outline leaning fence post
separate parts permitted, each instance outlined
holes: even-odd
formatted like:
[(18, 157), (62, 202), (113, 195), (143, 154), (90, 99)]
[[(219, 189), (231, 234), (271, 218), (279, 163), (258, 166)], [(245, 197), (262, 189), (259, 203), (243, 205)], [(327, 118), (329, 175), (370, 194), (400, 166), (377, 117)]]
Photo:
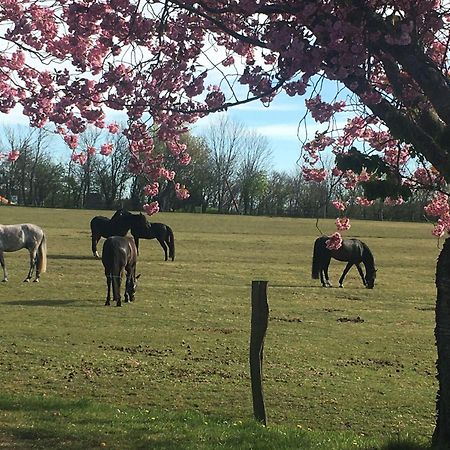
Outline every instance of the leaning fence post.
[(251, 325), (250, 348), (250, 369), (253, 404), (253, 410), (255, 419), (266, 425), (266, 417), (262, 385), (262, 367), (264, 340), (268, 324), (269, 309), (267, 299), (267, 287), (268, 281), (252, 281), (252, 304)]

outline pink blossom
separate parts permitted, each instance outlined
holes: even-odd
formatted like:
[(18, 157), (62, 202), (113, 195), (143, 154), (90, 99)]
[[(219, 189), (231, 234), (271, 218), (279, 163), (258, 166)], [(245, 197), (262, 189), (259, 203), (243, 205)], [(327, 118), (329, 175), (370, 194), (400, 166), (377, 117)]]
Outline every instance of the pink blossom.
[(144, 211), (150, 216), (159, 212), (159, 206), (158, 202), (154, 201), (156, 202), (152, 202), (149, 204), (144, 204), (143, 207)]
[(101, 145), (100, 150), (100, 154), (105, 156), (109, 156), (112, 153), (113, 149), (113, 144), (111, 143), (105, 143)]
[(8, 161), (15, 162), (20, 156), (20, 151), (16, 150), (11, 150), (8, 154)]
[(94, 155), (96, 152), (96, 148), (92, 146), (88, 146), (87, 149), (87, 153), (90, 155)]
[(72, 153), (71, 158), (71, 160), (81, 165), (84, 165), (87, 161), (87, 156), (85, 153), (81, 152), (79, 153)]
[(366, 198), (358, 196), (357, 198), (356, 196), (356, 203), (361, 206), (366, 207), (368, 206), (373, 205), (374, 201), (373, 200), (369, 200)]
[(342, 217), (344, 218), (337, 218), (335, 222), (336, 224), (337, 229), (341, 231), (345, 231), (351, 228), (350, 219), (346, 217)]
[(159, 191), (159, 184), (158, 182), (154, 182), (154, 183), (144, 186), (144, 193), (148, 196), (152, 197), (157, 195)]
[(433, 229), (432, 232), (433, 235), (437, 237), (442, 237), (444, 234), (446, 230), (445, 231), (445, 226), (442, 224), (436, 224)]
[(340, 211), (344, 211), (347, 207), (347, 206), (346, 202), (340, 201), (341, 200), (336, 200), (331, 202), (334, 207)]
[(342, 237), (340, 233), (339, 232), (335, 232), (331, 236), (330, 235), (328, 240), (326, 240), (326, 248), (330, 250), (338, 250), (342, 245)]
[(388, 206), (396, 206), (400, 205), (404, 203), (404, 199), (401, 197), (396, 198), (386, 197), (384, 201), (384, 204)]
[(108, 129), (110, 133), (115, 134), (119, 131), (119, 125), (116, 123), (111, 123), (108, 125)]
[(311, 169), (304, 167), (302, 169), (303, 176), (304, 174), (305, 181), (311, 181), (320, 182), (324, 181), (327, 177), (327, 171), (324, 169)]
[(178, 199), (183, 200), (184, 200), (190, 197), (189, 191), (188, 191), (184, 185), (179, 185), (181, 184), (177, 183), (175, 185), (175, 192)]
[(74, 149), (78, 146), (78, 136), (76, 135), (71, 135), (67, 134), (65, 135), (64, 136), (64, 140), (69, 147), (69, 148), (73, 150)]

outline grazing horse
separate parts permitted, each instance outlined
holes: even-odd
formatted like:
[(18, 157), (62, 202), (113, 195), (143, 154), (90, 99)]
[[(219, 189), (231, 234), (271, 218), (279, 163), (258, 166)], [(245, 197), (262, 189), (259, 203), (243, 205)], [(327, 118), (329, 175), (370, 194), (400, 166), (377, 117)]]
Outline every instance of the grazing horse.
[[(145, 225), (141, 222), (131, 227), (131, 234), (133, 235), (137, 248), (139, 248), (139, 238), (150, 239), (156, 238), (164, 251), (165, 257), (165, 261), (167, 261), (169, 256), (173, 262), (175, 255), (175, 250), (174, 235), (172, 229), (168, 225), (161, 223), (152, 223), (145, 221)], [(141, 214), (144, 219), (146, 218)]]
[(116, 306), (121, 306), (121, 302), (120, 289), (123, 272), (126, 271), (126, 280), (124, 298), (125, 302), (132, 302), (134, 299), (138, 279), (140, 275), (136, 276), (136, 272), (137, 250), (133, 238), (126, 236), (112, 236), (107, 238), (103, 245), (102, 256), (102, 262), (105, 270), (105, 274), (107, 281), (107, 296), (105, 306), (110, 305), (111, 295), (111, 285), (113, 293), (113, 301), (116, 301)]
[(3, 273), (4, 277), (2, 281), (4, 282), (8, 281), (8, 273), (5, 264), (3, 252), (13, 252), (25, 248), (29, 251), (30, 257), (30, 266), (28, 274), (24, 282), (29, 282), (32, 277), (33, 270), (36, 270), (34, 282), (39, 282), (40, 274), (46, 272), (47, 260), (47, 253), (46, 238), (42, 229), (38, 225), (29, 224), (4, 225), (0, 225), (0, 262), (3, 269)]
[[(340, 248), (336, 250), (331, 250), (326, 247), (326, 241), (330, 238), (327, 236), (322, 236), (317, 238), (314, 244), (312, 267), (312, 279), (318, 279), (320, 274), (320, 279), (323, 287), (331, 287), (328, 275), (328, 269), (331, 258), (341, 261), (348, 262), (339, 280), (339, 287), (343, 287), (343, 282), (346, 275), (352, 266), (356, 265), (364, 286), (370, 289), (374, 287), (376, 272), (374, 258), (372, 253), (368, 246), (363, 242), (357, 239), (344, 239)], [(361, 263), (365, 265), (366, 272), (365, 276), (361, 267)]]
[(145, 217), (139, 214), (135, 215), (123, 209), (119, 209), (114, 214), (111, 219), (103, 216), (95, 216), (90, 223), (92, 243), (92, 252), (94, 257), (98, 258), (97, 245), (101, 237), (107, 238), (114, 235), (121, 236), (125, 236), (132, 226), (141, 224), (143, 226), (146, 222)]

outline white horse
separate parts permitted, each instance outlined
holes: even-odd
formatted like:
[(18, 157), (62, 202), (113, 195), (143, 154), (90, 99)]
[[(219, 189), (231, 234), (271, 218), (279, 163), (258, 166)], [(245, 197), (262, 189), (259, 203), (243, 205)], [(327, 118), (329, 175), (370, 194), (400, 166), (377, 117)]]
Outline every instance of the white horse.
[(2, 281), (4, 282), (8, 281), (8, 274), (4, 260), (4, 252), (11, 252), (26, 248), (30, 254), (30, 268), (27, 276), (24, 282), (29, 282), (32, 277), (33, 270), (36, 269), (34, 282), (39, 282), (39, 276), (46, 271), (47, 261), (47, 253), (46, 238), (42, 229), (36, 225), (32, 224), (17, 224), (15, 225), (0, 225), (0, 261), (3, 271), (4, 277)]

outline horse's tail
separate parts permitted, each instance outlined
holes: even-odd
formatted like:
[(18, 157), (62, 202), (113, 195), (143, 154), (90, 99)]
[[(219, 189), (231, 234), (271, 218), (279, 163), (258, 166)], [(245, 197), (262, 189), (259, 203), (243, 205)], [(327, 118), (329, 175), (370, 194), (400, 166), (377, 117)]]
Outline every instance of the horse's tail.
[(318, 279), (320, 274), (321, 264), (322, 255), (324, 254), (325, 242), (325, 241), (324, 237), (320, 237), (318, 238), (317, 238), (314, 244), (312, 263), (312, 279)]
[(38, 248), (38, 250), (37, 257), (38, 255), (37, 269), (39, 273), (44, 273), (46, 272), (47, 264), (47, 250), (46, 237), (44, 233), (40, 244)]
[(174, 235), (172, 229), (168, 226), (166, 226), (167, 230), (167, 242), (169, 249), (169, 256), (172, 260), (173, 261), (175, 257), (175, 250)]

